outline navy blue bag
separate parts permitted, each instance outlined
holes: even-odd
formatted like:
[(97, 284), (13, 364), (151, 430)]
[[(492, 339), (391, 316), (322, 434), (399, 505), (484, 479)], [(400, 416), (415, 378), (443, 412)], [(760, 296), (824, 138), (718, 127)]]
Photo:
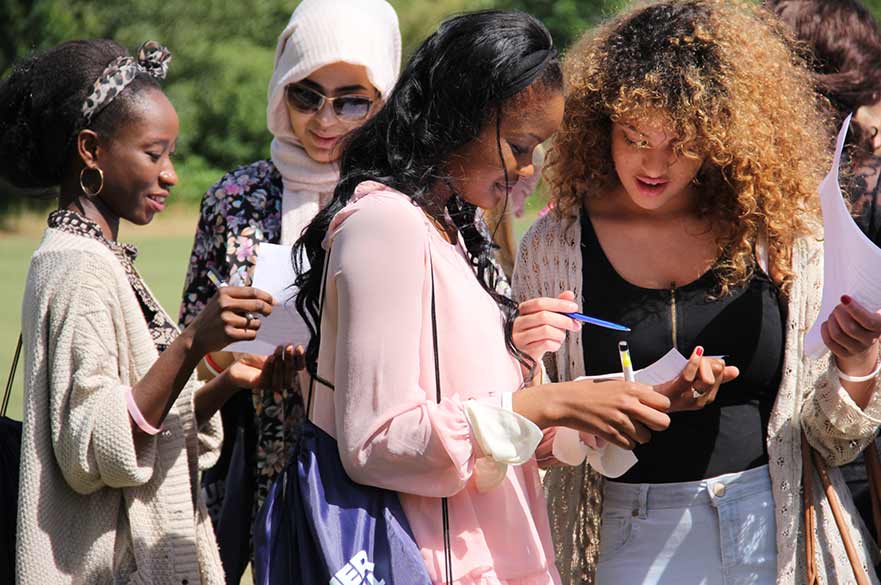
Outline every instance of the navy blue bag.
[[(423, 560), (415, 541), (396, 492), (355, 483), (346, 473), (341, 461), (336, 440), (307, 419), (302, 426), (300, 437), (282, 475), (277, 479), (257, 517), (254, 533), (255, 547), (255, 584), (262, 585), (432, 585)], [(447, 582), (451, 582), (451, 564), (447, 501), (444, 497), (441, 502), (446, 558)], [(432, 316), (438, 401), (440, 393), (434, 299), (434, 281), (432, 272)], [(326, 265), (319, 314), (319, 336), (327, 274)], [(310, 384), (306, 413), (310, 412), (315, 380), (314, 376)], [(319, 382), (333, 389), (330, 383), (318, 377)]]
[(255, 575), (257, 585), (329, 584), (334, 585), (378, 584), (393, 585), (431, 585), (423, 561), (395, 492), (354, 483), (345, 472), (340, 460), (336, 441), (311, 422), (305, 421), (295, 454), (286, 470), (275, 483), (258, 517), (255, 529)]

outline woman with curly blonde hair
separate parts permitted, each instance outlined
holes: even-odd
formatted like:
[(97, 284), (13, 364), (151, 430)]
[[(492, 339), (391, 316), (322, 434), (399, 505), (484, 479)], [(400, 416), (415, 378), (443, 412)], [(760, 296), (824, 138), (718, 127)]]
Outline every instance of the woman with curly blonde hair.
[[(794, 53), (773, 17), (750, 3), (713, 0), (669, 0), (632, 9), (584, 37), (566, 57), (566, 112), (547, 162), (556, 211), (537, 221), (522, 241), (513, 282), (516, 299), (546, 298), (541, 311), (532, 300), (521, 315), (549, 336), (562, 338), (566, 331), (551, 312), (556, 298), (576, 298), (588, 313), (632, 327), (627, 335), (590, 327), (570, 334), (558, 353), (545, 359), (549, 376), (558, 381), (621, 370), (616, 341), (628, 340), (635, 368), (646, 367), (674, 348), (691, 357), (679, 380), (666, 390), (673, 404), (670, 428), (634, 450), (639, 462), (613, 481), (602, 481), (586, 467), (552, 467), (545, 479), (561, 574), (567, 583), (775, 583), (786, 585), (806, 582), (801, 495), (801, 433), (831, 466), (852, 460), (871, 439), (881, 417), (877, 370), (881, 318), (845, 296), (823, 327), (823, 337), (832, 354), (817, 361), (803, 357), (802, 338), (818, 313), (822, 288), (822, 236), (816, 191), (827, 162), (825, 127), (807, 69)], [(853, 572), (825, 497), (816, 497), (819, 582), (851, 582)], [(837, 470), (829, 471), (848, 520), (856, 514)], [(868, 550), (854, 530), (862, 564), (867, 567)]]

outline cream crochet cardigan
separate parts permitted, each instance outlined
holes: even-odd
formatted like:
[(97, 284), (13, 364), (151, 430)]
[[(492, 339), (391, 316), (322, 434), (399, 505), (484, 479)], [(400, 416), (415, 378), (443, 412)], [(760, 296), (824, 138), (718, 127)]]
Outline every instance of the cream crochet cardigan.
[[(816, 237), (797, 240), (793, 250), (794, 281), (788, 305), (783, 377), (769, 423), (768, 435), (769, 465), (776, 511), (779, 585), (805, 584), (803, 517), (800, 491), (802, 476), (800, 430), (804, 429), (810, 442), (831, 466), (850, 462), (870, 442), (881, 421), (881, 400), (877, 391), (865, 411), (860, 409), (840, 386), (830, 367), (829, 355), (817, 361), (803, 358), (803, 337), (818, 313), (822, 294), (823, 263), (822, 244)], [(544, 481), (555, 542), (558, 566), (565, 585), (593, 584), (599, 532), (602, 493), (600, 476), (584, 466), (549, 469)], [(579, 219), (550, 213), (536, 222), (522, 240), (512, 282), (515, 300), (541, 296), (555, 297), (564, 290), (572, 290), (579, 300), (587, 283), (582, 282), (581, 232)], [(855, 582), (848, 560), (825, 497), (817, 506), (819, 542), (817, 561), (820, 583), (843, 584)], [(557, 354), (546, 356), (545, 365), (552, 380), (570, 380), (585, 374), (581, 334), (571, 333)], [(830, 475), (851, 525), (863, 526), (838, 469), (832, 467)], [(858, 530), (854, 530), (865, 566), (869, 553)], [(822, 495), (819, 480), (815, 480), (815, 496)], [(872, 583), (878, 582), (872, 569)]]
[(223, 573), (209, 518), (199, 497), (198, 472), (216, 462), (223, 434), (218, 415), (196, 430), (192, 398), (196, 383), (192, 378), (172, 407), (158, 436), (133, 435), (124, 390), (145, 375), (158, 356), (140, 307), (121, 265), (112, 252), (98, 241), (49, 228), (32, 258), (22, 311), (25, 393), (16, 561), (19, 584), (100, 584), (169, 585), (223, 584)]

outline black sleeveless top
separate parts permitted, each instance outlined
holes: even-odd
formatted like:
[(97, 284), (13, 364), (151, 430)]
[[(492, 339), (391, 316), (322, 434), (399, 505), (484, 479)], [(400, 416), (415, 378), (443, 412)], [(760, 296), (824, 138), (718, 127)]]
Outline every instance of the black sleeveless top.
[(775, 286), (759, 268), (749, 283), (720, 298), (713, 298), (717, 283), (712, 269), (685, 286), (667, 289), (645, 289), (627, 282), (615, 271), (602, 249), (588, 216), (582, 212), (583, 313), (629, 326), (633, 331), (626, 333), (585, 325), (582, 330), (586, 375), (599, 375), (622, 370), (616, 344), (620, 340), (628, 341), (635, 370), (647, 367), (675, 347), (688, 358), (697, 345), (704, 346), (706, 356), (727, 355), (726, 363), (739, 367), (740, 376), (720, 388), (715, 402), (700, 411), (672, 413), (670, 426), (666, 431), (653, 433), (651, 441), (634, 449), (639, 462), (617, 481), (632, 483), (662, 483), (694, 481), (747, 470), (767, 463), (767, 426), (781, 378), (784, 348), (784, 317)]

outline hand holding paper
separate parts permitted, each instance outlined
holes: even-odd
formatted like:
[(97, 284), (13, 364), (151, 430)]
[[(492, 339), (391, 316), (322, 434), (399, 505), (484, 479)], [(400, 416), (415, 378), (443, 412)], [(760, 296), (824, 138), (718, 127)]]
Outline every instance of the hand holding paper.
[(727, 366), (722, 358), (707, 356), (703, 356), (703, 347), (697, 346), (678, 376), (666, 382), (654, 384), (656, 390), (671, 399), (671, 412), (699, 410), (713, 402), (722, 384), (729, 382), (739, 376), (739, 369), (734, 366)]
[[(736, 367), (726, 366), (720, 357), (704, 357), (701, 352), (695, 351), (689, 361), (674, 348), (653, 364), (635, 372), (635, 381), (654, 386), (658, 390), (669, 389), (672, 406), (679, 406), (679, 410), (691, 410), (701, 407), (713, 399), (721, 384), (735, 378), (739, 373)], [(587, 458), (590, 465), (604, 476), (611, 478), (619, 477), (636, 464), (637, 459), (632, 452), (612, 443), (594, 449), (583, 442), (577, 430), (562, 427), (556, 431), (552, 451), (557, 460), (568, 465), (578, 465)], [(578, 378), (591, 381), (622, 379), (622, 372), (604, 375)], [(700, 398), (695, 398), (692, 389), (704, 390)], [(701, 376), (714, 375), (712, 381)], [(721, 365), (721, 372), (716, 373)]]
[(273, 354), (279, 346), (307, 346), (310, 334), (307, 326), (296, 310), (294, 303), (297, 291), (293, 286), (296, 277), (291, 260), (292, 246), (261, 243), (258, 252), (253, 281), (253, 286), (269, 293), (275, 301), (272, 313), (261, 320), (261, 325), (254, 340), (234, 343), (226, 347), (226, 351), (240, 352), (267, 356)]
[(626, 449), (633, 449), (637, 444), (648, 442), (652, 432), (666, 429), (671, 421), (665, 412), (669, 409), (670, 401), (647, 385), (637, 382), (627, 382), (620, 380), (590, 380), (580, 379), (565, 384), (567, 395), (563, 401), (566, 406), (566, 414), (555, 421), (555, 426), (564, 426), (596, 435), (608, 442)]
[(881, 308), (881, 250), (872, 243), (859, 228), (851, 216), (844, 202), (838, 179), (842, 152), (850, 121), (850, 115), (844, 122), (839, 133), (832, 168), (819, 187), (824, 228), (824, 274), (822, 302), (818, 316), (805, 338), (805, 352), (809, 357), (818, 358), (831, 348), (839, 359), (844, 358), (847, 362), (848, 354), (867, 349), (864, 342), (866, 335), (877, 337), (878, 333), (871, 322), (855, 320), (853, 313), (840, 305), (845, 298), (855, 300), (854, 306), (862, 307), (871, 313)]
[(878, 363), (878, 338), (881, 333), (881, 314), (869, 311), (848, 296), (844, 296), (841, 303), (833, 310), (828, 320), (821, 325), (821, 334), (824, 344), (833, 352), (839, 370), (846, 375), (861, 376), (873, 371)]
[[(635, 372), (635, 381), (653, 386), (656, 391), (668, 397), (672, 401), (668, 412), (698, 410), (713, 400), (721, 384), (731, 381), (739, 375), (739, 368), (732, 366), (726, 366), (722, 356), (703, 356), (703, 348), (696, 347), (691, 358), (687, 359), (677, 350), (673, 348), (651, 365)], [(596, 376), (585, 376), (577, 380), (599, 380), (622, 379), (622, 373), (612, 373)]]
[[(574, 380), (573, 384), (585, 384), (576, 392), (583, 404), (579, 408), (579, 416), (555, 429), (551, 449), (555, 460), (567, 465), (579, 465), (587, 458), (591, 466), (606, 477), (619, 477), (637, 462), (631, 450), (637, 441), (643, 443), (650, 439), (650, 430), (663, 431), (669, 424), (669, 417), (664, 413), (671, 403), (668, 399), (647, 386), (645, 380), (659, 379), (668, 380), (680, 372), (686, 360), (677, 353), (682, 363), (676, 364), (675, 355), (668, 355), (652, 368), (637, 373), (644, 379), (622, 386), (623, 378), (622, 373), (591, 377), (584, 377)], [(603, 385), (603, 381), (622, 381)], [(626, 422), (622, 423), (622, 413)], [(584, 431), (575, 430), (576, 426)]]

